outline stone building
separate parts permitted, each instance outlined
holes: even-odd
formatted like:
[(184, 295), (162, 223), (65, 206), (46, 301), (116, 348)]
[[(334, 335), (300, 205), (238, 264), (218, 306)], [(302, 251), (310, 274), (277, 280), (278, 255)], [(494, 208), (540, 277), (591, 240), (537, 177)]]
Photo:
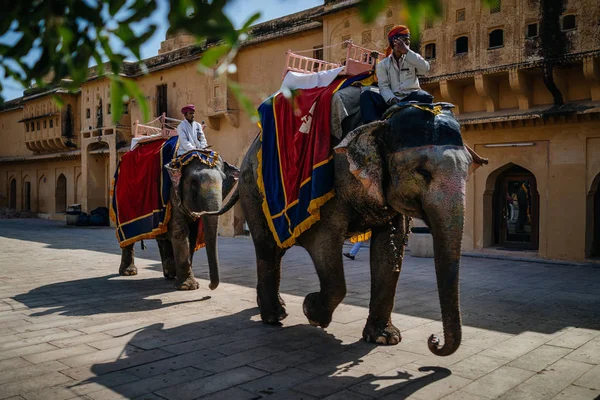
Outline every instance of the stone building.
[[(420, 29), (420, 51), (432, 64), (431, 72), (420, 81), (438, 100), (453, 102), (467, 143), (491, 162), (470, 178), (468, 185), (464, 250), (475, 250), (490, 247), (530, 249), (545, 258), (579, 260), (600, 256), (600, 31), (600, 5), (595, 0), (565, 0), (565, 10), (559, 18), (561, 35), (564, 39), (564, 54), (557, 61), (552, 75), (566, 105), (560, 108), (553, 107), (553, 97), (544, 83), (539, 0), (503, 0), (491, 10), (479, 0), (444, 0), (442, 18), (424, 21)], [(238, 164), (259, 129), (241, 110), (228, 87), (226, 79), (237, 80), (256, 105), (279, 88), (287, 49), (327, 61), (343, 62), (346, 54), (344, 40), (382, 52), (387, 44), (386, 35), (393, 25), (406, 21), (406, 11), (392, 4), (370, 26), (362, 23), (354, 0), (331, 0), (320, 6), (255, 26), (236, 57), (237, 73), (217, 79), (198, 74), (196, 65), (204, 50), (185, 35), (171, 35), (163, 42), (157, 56), (144, 60), (145, 71), (135, 64), (124, 64), (122, 73), (135, 80), (146, 95), (154, 118), (164, 112), (179, 119), (179, 108), (188, 103), (197, 104), (197, 119), (207, 122), (206, 139), (228, 160)], [(59, 88), (43, 91), (26, 91), (23, 97), (3, 104), (0, 115), (0, 206), (62, 219), (66, 204), (81, 203), (85, 211), (109, 204), (109, 185), (121, 154), (128, 150), (134, 121), (142, 119), (138, 103), (132, 100), (127, 106), (127, 112), (116, 125), (111, 121), (110, 84), (92, 68), (87, 82), (75, 94), (63, 93)], [(239, 206), (221, 219), (221, 235), (230, 235), (243, 233), (243, 216)], [(59, 109), (52, 100), (53, 94), (61, 97), (65, 106)]]

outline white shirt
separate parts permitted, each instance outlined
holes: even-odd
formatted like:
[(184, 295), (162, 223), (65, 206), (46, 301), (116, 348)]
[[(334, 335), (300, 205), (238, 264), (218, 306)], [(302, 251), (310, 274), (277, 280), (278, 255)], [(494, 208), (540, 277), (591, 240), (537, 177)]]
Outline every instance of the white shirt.
[(207, 147), (207, 142), (201, 126), (198, 122), (194, 121), (191, 125), (186, 119), (178, 125), (177, 130), (179, 138), (179, 145), (177, 153), (178, 156), (192, 150), (200, 150)]
[(423, 74), (430, 70), (430, 65), (422, 56), (409, 49), (407, 53), (396, 62), (392, 54), (377, 64), (376, 71), (380, 94), (389, 105), (391, 100), (395, 97), (400, 99), (407, 96), (412, 92), (420, 89), (417, 73)]

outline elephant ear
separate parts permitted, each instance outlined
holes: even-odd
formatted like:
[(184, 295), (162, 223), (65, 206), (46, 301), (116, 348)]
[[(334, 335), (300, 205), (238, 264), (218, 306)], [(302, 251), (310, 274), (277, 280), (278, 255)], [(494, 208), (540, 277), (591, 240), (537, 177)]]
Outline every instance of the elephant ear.
[(370, 198), (382, 207), (386, 203), (383, 191), (383, 161), (379, 149), (378, 143), (379, 141), (378, 134), (384, 132), (388, 126), (388, 121), (376, 121), (371, 123), (361, 126), (350, 132), (334, 150), (338, 153), (345, 153), (349, 164), (350, 172), (361, 182)]
[(222, 188), (222, 193), (224, 199), (236, 184), (239, 178), (240, 170), (233, 165), (223, 160), (223, 165), (222, 170), (225, 175), (225, 179)]
[(488, 159), (482, 157), (476, 153), (473, 149), (468, 146), (466, 142), (465, 141), (464, 146), (467, 150), (471, 156), (473, 161), (469, 167), (469, 170), (468, 174), (470, 175), (474, 173), (478, 168), (484, 165), (488, 164)]

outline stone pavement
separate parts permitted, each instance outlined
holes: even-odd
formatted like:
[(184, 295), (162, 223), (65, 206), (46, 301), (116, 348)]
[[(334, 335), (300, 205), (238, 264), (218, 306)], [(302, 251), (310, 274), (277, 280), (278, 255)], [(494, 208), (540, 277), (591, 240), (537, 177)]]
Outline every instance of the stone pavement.
[(369, 301), (368, 249), (361, 250), (356, 261), (346, 261), (348, 295), (334, 315), (334, 322), (325, 330), (309, 326), (300, 308), (305, 294), (318, 289), (318, 280), (306, 251), (293, 247), (284, 258), (282, 293), (290, 314), (281, 327), (262, 325), (256, 305), (254, 253), (249, 238), (220, 238), (221, 284), (215, 292), (208, 289), (205, 251), (197, 253), (194, 268), (201, 283), (200, 291), (184, 292), (173, 291), (173, 283), (163, 280), (156, 242), (147, 242), (149, 249), (142, 252), (136, 245), (139, 276), (121, 277), (117, 275), (120, 253), (112, 228), (75, 228), (43, 220), (1, 220), (0, 227), (0, 399), (196, 399), (334, 399), (353, 400), (378, 398), (387, 399), (594, 399), (600, 397), (600, 268), (552, 265), (464, 257), (461, 273), (463, 344), (453, 356), (442, 358), (430, 355), (425, 342), (431, 333), (441, 333), (440, 315), (432, 260), (406, 257), (397, 294), (394, 322), (403, 332), (403, 341), (397, 346), (376, 346), (360, 340)]

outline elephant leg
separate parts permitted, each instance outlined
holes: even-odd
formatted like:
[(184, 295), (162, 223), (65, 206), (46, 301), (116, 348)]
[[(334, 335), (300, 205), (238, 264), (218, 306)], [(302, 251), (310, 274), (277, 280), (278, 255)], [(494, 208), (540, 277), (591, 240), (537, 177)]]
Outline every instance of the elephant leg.
[[(395, 261), (393, 249), (390, 243), (390, 234), (389, 227), (373, 229), (372, 233), (370, 253), (371, 287), (371, 295), (369, 307), (369, 316), (363, 332), (364, 340), (381, 344), (395, 345), (401, 341), (401, 332), (392, 324), (391, 315), (395, 301), (395, 294), (400, 272), (395, 271)], [(403, 234), (402, 223), (396, 235), (395, 243), (402, 256), (404, 251), (402, 244)]]
[(275, 324), (287, 317), (285, 305), (279, 293), (281, 274), (281, 263), (285, 250), (280, 248), (275, 241), (269, 228), (262, 210), (262, 196), (254, 185), (255, 179), (251, 174), (247, 174), (246, 179), (249, 184), (240, 186), (241, 205), (249, 227), (254, 244), (257, 263), (257, 303), (260, 309), (262, 322)]
[(309, 238), (301, 243), (309, 253), (314, 263), (320, 282), (320, 292), (311, 293), (306, 296), (303, 305), (303, 310), (311, 325), (326, 328), (331, 322), (333, 312), (346, 295), (346, 287), (343, 266), (342, 252), (343, 246), (343, 238), (332, 232), (338, 232), (331, 229), (324, 224), (321, 224), (320, 229), (315, 231), (309, 231)]
[(119, 269), (119, 274), (123, 276), (128, 276), (137, 275), (138, 272), (136, 267), (134, 264), (134, 244), (129, 245), (129, 246), (122, 248), (122, 252), (121, 263)]
[(175, 210), (169, 223), (169, 228), (172, 246), (175, 258), (176, 272), (176, 278), (175, 285), (178, 290), (194, 290), (199, 288), (199, 284), (194, 277), (192, 271), (192, 260), (190, 251), (189, 234), (188, 224), (185, 221), (184, 216)]
[(262, 321), (271, 324), (275, 324), (287, 317), (287, 313), (285, 308), (285, 304), (281, 298), (279, 292), (281, 273), (281, 261), (285, 252), (277, 246), (274, 241), (268, 245), (263, 242), (255, 244), (257, 263), (257, 303), (260, 308)]
[(172, 280), (176, 278), (176, 270), (175, 259), (172, 245), (170, 240), (163, 238), (157, 240), (158, 245), (161, 258), (164, 277), (169, 280)]

